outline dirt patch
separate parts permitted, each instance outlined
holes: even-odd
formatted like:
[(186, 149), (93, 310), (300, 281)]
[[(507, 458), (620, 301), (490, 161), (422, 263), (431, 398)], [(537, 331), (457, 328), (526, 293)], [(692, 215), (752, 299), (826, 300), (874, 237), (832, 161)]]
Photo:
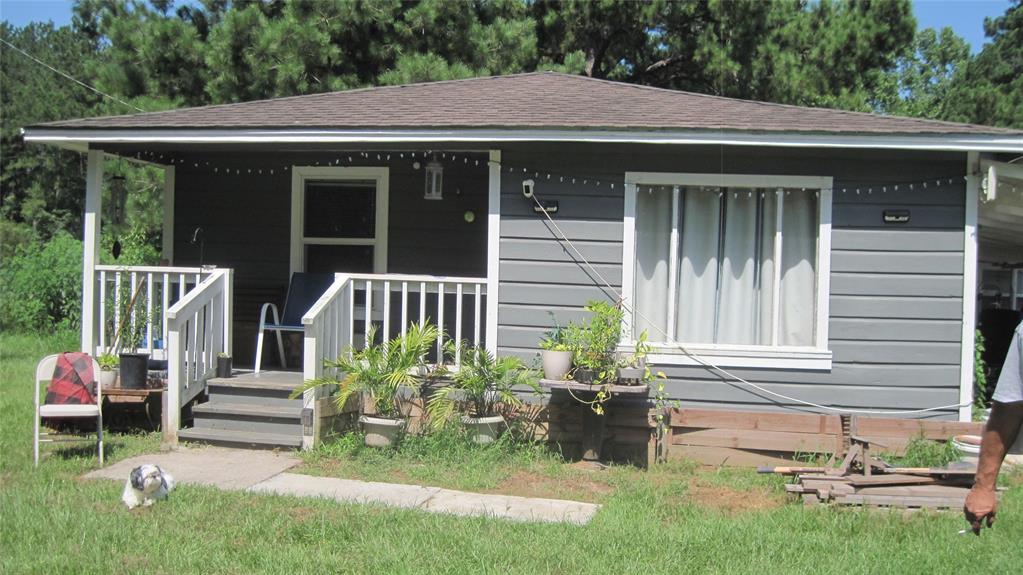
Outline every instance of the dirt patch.
[(317, 512), (315, 508), (307, 506), (297, 506), (288, 508), (287, 511), (288, 515), (294, 520), (300, 523), (310, 520)]
[(496, 488), (484, 491), (488, 493), (532, 497), (562, 499), (599, 503), (615, 490), (610, 485), (581, 476), (569, 476), (556, 478), (525, 470), (520, 470), (504, 481)]
[(757, 487), (742, 491), (733, 488), (703, 483), (697, 480), (690, 483), (688, 494), (690, 500), (700, 506), (716, 510), (731, 515), (773, 509), (784, 505), (785, 501), (781, 494), (775, 493), (761, 487)]

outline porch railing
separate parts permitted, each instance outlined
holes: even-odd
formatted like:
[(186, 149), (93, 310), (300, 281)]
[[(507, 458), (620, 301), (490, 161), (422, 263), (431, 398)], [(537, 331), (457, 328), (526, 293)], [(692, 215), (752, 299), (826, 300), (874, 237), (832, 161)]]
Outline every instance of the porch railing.
[[(437, 325), (442, 334), (432, 355), (434, 359), (441, 357), (446, 338), (453, 339), (457, 349), (464, 339), (475, 345), (485, 344), (485, 313), (486, 278), (447, 277), (387, 274), (336, 274), (334, 282), (301, 319), (305, 329), (303, 379), (314, 379), (324, 376), (323, 359), (336, 357), (347, 349), (364, 347), (369, 344), (369, 336), (376, 329), (376, 340), (380, 341), (404, 334), (410, 323), (430, 322)], [(314, 409), (315, 402), (327, 392), (321, 387), (306, 391), (303, 402), (306, 409)], [(311, 447), (313, 438), (307, 434), (303, 440), (303, 447)]]
[(216, 359), (220, 352), (231, 354), (231, 324), (233, 269), (217, 269), (209, 273), (195, 288), (188, 292), (169, 308), (165, 314), (168, 358), (168, 387), (164, 397), (163, 432), (165, 443), (177, 443), (181, 409), (205, 389), (205, 384), (215, 371)]
[[(120, 351), (145, 352), (155, 359), (166, 359), (168, 328), (166, 311), (185, 296), (211, 274), (213, 270), (196, 267), (175, 267), (99, 265), (95, 267), (98, 286), (97, 316), (98, 326), (83, 326), (83, 329), (98, 329), (95, 354), (114, 353)], [(138, 348), (126, 346), (126, 334), (138, 327), (143, 333), (141, 344)]]

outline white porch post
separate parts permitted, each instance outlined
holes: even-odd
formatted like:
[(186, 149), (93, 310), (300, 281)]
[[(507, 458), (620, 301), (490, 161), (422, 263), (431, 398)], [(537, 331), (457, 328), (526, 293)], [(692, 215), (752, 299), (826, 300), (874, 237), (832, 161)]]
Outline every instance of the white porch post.
[(980, 166), (978, 152), (969, 152), (967, 157), (966, 178), (963, 267), (961, 371), (959, 401), (962, 405), (959, 409), (959, 421), (969, 422), (972, 417), (972, 406), (974, 386), (974, 360), (978, 242), (977, 229), (980, 180), (979, 172)]
[(96, 349), (97, 331), (95, 310), (97, 292), (95, 268), (99, 259), (100, 233), (102, 198), (102, 189), (104, 153), (100, 150), (88, 150), (86, 182), (86, 192), (83, 229), (83, 260), (81, 326), (81, 351), (94, 355)]
[(500, 232), (501, 150), (489, 150), (489, 194), (487, 260), (487, 279), (486, 346), (487, 350), (496, 355), (497, 349), (498, 317), (499, 262)]
[(167, 265), (174, 265), (174, 213), (175, 191), (175, 166), (166, 166), (164, 170), (163, 205), (162, 248), (162, 259), (166, 261)]

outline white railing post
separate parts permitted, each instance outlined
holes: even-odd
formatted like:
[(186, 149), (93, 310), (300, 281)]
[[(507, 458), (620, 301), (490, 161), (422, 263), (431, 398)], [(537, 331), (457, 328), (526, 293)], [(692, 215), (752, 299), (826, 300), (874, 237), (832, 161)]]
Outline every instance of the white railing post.
[(183, 343), (179, 329), (171, 329), (168, 334), (167, 348), (169, 353), (168, 358), (168, 386), (163, 397), (162, 426), (162, 438), (164, 446), (174, 448), (178, 443), (178, 431), (180, 427), (180, 388), (182, 380), (182, 369), (185, 365)]

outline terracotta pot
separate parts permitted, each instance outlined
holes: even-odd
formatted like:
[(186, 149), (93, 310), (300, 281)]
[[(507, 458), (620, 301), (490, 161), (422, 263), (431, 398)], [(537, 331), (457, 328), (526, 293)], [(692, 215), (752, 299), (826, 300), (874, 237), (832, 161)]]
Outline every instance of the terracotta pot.
[(463, 416), (461, 419), (463, 426), (473, 441), (478, 444), (488, 444), (493, 442), (499, 437), (505, 426), (505, 420), (501, 415), (496, 416), (482, 417), (475, 417)]
[(572, 365), (572, 351), (564, 351), (542, 350), (541, 355), (544, 374), (544, 378), (550, 380), (564, 380)]
[(392, 446), (396, 443), (402, 431), (406, 421), (402, 419), (389, 419), (363, 415), (359, 419), (365, 434), (365, 443), (367, 446), (380, 448)]

